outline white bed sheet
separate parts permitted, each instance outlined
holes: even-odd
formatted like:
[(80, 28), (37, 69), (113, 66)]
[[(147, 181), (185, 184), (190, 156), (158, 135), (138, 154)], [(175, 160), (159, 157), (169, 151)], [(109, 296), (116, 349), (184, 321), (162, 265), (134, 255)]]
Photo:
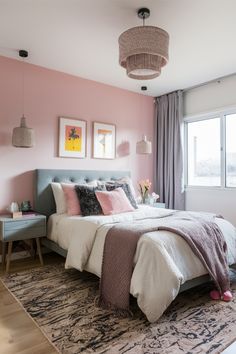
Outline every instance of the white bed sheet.
[[(189, 246), (183, 238), (171, 232), (165, 231), (157, 231), (155, 232), (147, 233), (141, 237), (138, 243), (134, 261), (135, 265), (131, 281), (130, 293), (137, 298), (138, 305), (145, 314), (150, 322), (156, 321), (162, 314), (177, 295), (180, 287), (185, 281), (207, 274), (207, 272), (200, 260), (195, 256)], [(148, 216), (162, 216), (170, 214), (172, 210), (154, 208), (147, 206), (142, 206), (134, 212), (110, 216), (96, 216), (82, 217), (76, 216), (70, 217), (65, 214), (60, 215), (54, 214), (49, 218), (48, 238), (54, 241), (61, 247), (68, 251), (66, 262), (66, 268), (75, 268), (81, 271), (86, 270), (100, 277), (104, 242), (106, 234), (110, 227), (115, 223), (136, 220)], [(228, 248), (228, 263), (232, 264), (236, 263), (236, 231), (232, 224), (223, 219), (216, 219), (217, 223), (223, 232)]]

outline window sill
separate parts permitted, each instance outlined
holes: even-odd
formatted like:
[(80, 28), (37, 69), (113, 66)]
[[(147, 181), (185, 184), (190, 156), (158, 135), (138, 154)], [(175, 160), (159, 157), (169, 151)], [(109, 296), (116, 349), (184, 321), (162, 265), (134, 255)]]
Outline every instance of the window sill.
[(185, 186), (185, 191), (200, 190), (207, 190), (224, 191), (236, 191), (236, 187), (229, 187), (213, 186)]

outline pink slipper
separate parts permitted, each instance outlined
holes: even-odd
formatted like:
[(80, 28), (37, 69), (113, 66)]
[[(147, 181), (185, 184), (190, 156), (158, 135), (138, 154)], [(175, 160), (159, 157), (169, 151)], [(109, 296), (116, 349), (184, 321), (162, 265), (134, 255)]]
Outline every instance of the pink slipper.
[(213, 290), (210, 292), (210, 296), (212, 300), (220, 300), (221, 298), (220, 292), (217, 290)]
[(223, 301), (229, 302), (230, 301), (233, 299), (233, 296), (230, 290), (225, 291), (223, 294), (223, 298), (222, 296)]

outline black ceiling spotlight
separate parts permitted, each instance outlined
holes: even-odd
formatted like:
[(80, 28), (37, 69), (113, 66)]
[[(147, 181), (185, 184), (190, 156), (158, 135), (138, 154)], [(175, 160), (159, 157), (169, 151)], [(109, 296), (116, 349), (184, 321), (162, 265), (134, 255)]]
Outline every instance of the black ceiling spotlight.
[(28, 56), (28, 51), (24, 50), (19, 50), (19, 56), (23, 58), (27, 58)]
[(144, 91), (146, 91), (147, 90), (147, 86), (141, 86), (141, 90)]

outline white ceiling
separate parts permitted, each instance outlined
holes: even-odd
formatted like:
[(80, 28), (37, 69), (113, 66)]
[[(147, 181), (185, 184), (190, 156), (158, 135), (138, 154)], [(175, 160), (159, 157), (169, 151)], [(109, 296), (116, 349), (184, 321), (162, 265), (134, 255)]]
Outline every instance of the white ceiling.
[[(88, 0), (0, 0), (0, 55), (18, 58), (18, 49), (25, 49), (29, 51), (28, 62), (49, 68), (123, 88), (140, 93), (140, 85), (147, 85), (148, 89), (147, 94), (155, 96), (178, 89), (184, 88), (236, 72), (236, 22), (235, 18), (236, 10), (236, 0)], [(124, 69), (118, 65), (118, 37), (124, 30), (142, 24), (136, 13), (137, 9), (144, 6), (150, 8), (152, 14), (145, 24), (161, 27), (170, 33), (170, 59), (168, 65), (163, 68), (161, 76), (153, 80), (145, 81), (134, 80), (127, 77)]]

